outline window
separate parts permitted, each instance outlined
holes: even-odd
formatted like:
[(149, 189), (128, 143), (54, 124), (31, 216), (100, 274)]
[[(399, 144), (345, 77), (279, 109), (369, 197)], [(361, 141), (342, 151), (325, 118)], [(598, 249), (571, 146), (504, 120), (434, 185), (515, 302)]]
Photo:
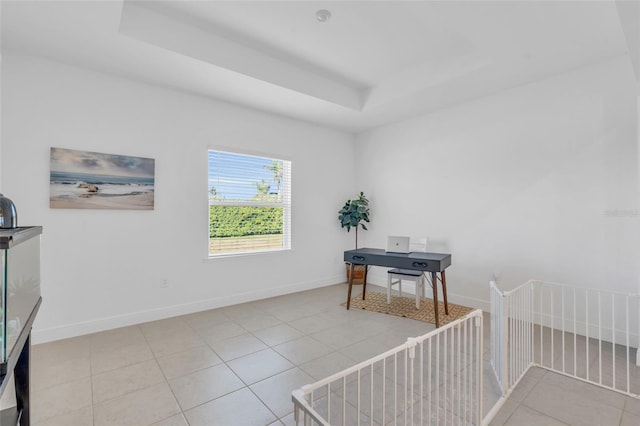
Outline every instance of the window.
[(209, 256), (243, 253), (250, 253), (290, 249), (291, 233), (291, 162), (286, 160), (213, 150), (208, 151), (209, 227)]

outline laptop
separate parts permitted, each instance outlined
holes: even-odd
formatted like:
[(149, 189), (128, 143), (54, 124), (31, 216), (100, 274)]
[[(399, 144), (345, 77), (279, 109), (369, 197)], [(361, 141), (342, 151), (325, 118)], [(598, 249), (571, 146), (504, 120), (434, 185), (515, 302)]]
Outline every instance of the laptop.
[(410, 237), (398, 236), (388, 236), (387, 241), (386, 252), (395, 253), (410, 253)]

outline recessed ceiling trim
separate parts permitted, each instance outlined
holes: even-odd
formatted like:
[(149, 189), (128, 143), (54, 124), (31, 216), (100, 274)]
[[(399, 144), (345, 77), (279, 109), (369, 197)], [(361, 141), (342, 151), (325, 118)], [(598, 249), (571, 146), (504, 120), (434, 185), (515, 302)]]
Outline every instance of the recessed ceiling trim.
[(438, 62), (425, 62), (417, 66), (406, 69), (395, 75), (382, 81), (365, 94), (365, 110), (389, 103), (398, 99), (407, 98), (415, 94), (436, 86), (445, 85), (466, 74), (471, 74), (491, 65), (493, 61), (488, 57), (473, 53)]
[(361, 89), (348, 86), (283, 61), (253, 48), (191, 25), (152, 9), (153, 3), (124, 1), (123, 5), (119, 30), (121, 34), (137, 39), (155, 46), (251, 77), (292, 90), (357, 111), (363, 108), (363, 98)]

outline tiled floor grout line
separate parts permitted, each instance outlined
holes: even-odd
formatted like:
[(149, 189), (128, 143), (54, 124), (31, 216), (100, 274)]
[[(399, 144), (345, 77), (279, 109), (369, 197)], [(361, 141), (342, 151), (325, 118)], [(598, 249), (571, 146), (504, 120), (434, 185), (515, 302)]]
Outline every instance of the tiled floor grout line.
[[(524, 401), (523, 401), (518, 404), (524, 406), (528, 409), (531, 410), (532, 410), (540, 414), (541, 415), (549, 417), (557, 421), (558, 422), (568, 426), (571, 426), (561, 420), (550, 415), (545, 413), (541, 412), (535, 408), (526, 405)], [(515, 410), (514, 409), (514, 413), (512, 413), (510, 417), (515, 413)]]
[[(253, 333), (264, 329), (253, 330), (253, 332), (248, 330), (229, 317), (230, 322), (237, 325), (245, 330), (247, 334), (251, 335), (266, 345), (268, 349), (270, 349), (289, 361), (294, 366), (269, 376), (250, 384), (244, 381), (228, 363), (229, 362), (247, 356), (251, 355), (266, 349), (261, 349), (227, 360), (223, 359), (208, 342), (204, 342), (221, 361), (244, 385), (244, 388), (248, 390), (272, 413), (275, 418), (274, 422), (282, 422), (283, 417), (279, 417), (255, 392), (251, 387), (256, 384), (269, 379), (290, 370), (301, 367), (298, 365), (294, 364), (292, 360), (288, 359), (267, 343)], [(223, 395), (220, 395), (213, 399), (202, 403), (189, 409), (190, 410), (197, 408), (199, 406), (204, 405), (216, 399), (221, 398), (234, 392), (241, 390), (243, 388), (239, 388), (227, 393)], [(182, 414), (187, 422), (184, 409), (180, 406)], [(188, 327), (197, 334), (197, 330), (187, 324)], [(227, 340), (237, 336), (233, 336), (223, 340)], [(287, 413), (284, 417), (288, 416), (291, 413)], [(206, 367), (201, 370), (203, 370), (211, 367)], [(165, 375), (165, 380), (168, 380)]]
[(93, 353), (94, 349), (91, 338), (89, 338), (89, 374), (91, 394), (91, 406), (92, 426), (95, 426), (96, 419), (95, 418), (95, 405), (93, 401), (94, 394), (93, 385), (93, 375), (94, 377), (93, 370)]
[[(187, 421), (181, 406), (175, 393), (172, 387), (170, 386), (169, 381), (164, 371), (160, 366), (160, 364), (158, 361), (156, 353), (152, 349), (151, 352), (154, 360), (158, 366), (164, 379), (174, 398), (180, 410), (181, 416), (185, 417), (185, 421)], [(137, 327), (145, 340), (146, 344), (151, 348), (151, 346), (149, 343), (148, 338), (144, 331), (139, 324)], [(160, 420), (155, 423), (165, 420), (173, 416), (168, 417)]]
[[(245, 385), (244, 387), (252, 393), (269, 411), (273, 414), (276, 419), (275, 421), (279, 421), (280, 419), (272, 409), (251, 389), (251, 385), (247, 384), (236, 372), (231, 366), (229, 366), (225, 360), (221, 358), (219, 354), (212, 347), (211, 349), (222, 361), (229, 370)], [(296, 368), (295, 364), (292, 368), (285, 370), (263, 379), (253, 384), (255, 384), (268, 379), (291, 369)], [(245, 356), (253, 354), (260, 351), (250, 353), (228, 360), (231, 361), (241, 358)], [(236, 392), (243, 388), (240, 388), (226, 394), (227, 395), (231, 393)], [(199, 405), (203, 405), (214, 400), (211, 400)], [(214, 399), (222, 398), (225, 395), (222, 395)], [(272, 348), (267, 345), (270, 349)], [(249, 332), (249, 334), (254, 335)], [(193, 407), (192, 409), (197, 408)]]
[[(171, 391), (177, 403), (180, 408), (181, 413), (187, 423), (189, 423), (184, 409), (180, 403), (171, 385), (162, 368), (160, 368)], [(204, 345), (208, 347), (234, 375), (243, 383), (242, 379), (236, 374), (234, 370), (229, 367), (226, 362), (215, 350), (210, 344), (203, 339)], [(237, 391), (241, 389), (240, 388), (219, 396), (216, 398), (202, 402), (202, 403), (188, 409), (187, 411), (194, 409), (200, 406), (208, 403), (216, 399)], [(188, 374), (192, 374), (198, 371), (202, 371), (212, 367), (213, 366), (209, 366), (196, 370), (192, 371)], [(199, 335), (196, 330), (183, 320), (185, 324), (190, 330)], [(176, 353), (171, 355), (176, 355), (180, 353)], [(231, 322), (236, 323), (232, 319)]]

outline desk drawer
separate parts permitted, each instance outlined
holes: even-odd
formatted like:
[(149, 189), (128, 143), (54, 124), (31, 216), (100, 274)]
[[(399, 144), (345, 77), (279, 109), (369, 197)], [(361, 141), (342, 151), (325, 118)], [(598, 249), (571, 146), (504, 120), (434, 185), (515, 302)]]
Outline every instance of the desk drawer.
[(410, 254), (403, 256), (391, 256), (383, 254), (374, 254), (350, 251), (344, 252), (344, 261), (356, 264), (372, 265), (395, 268), (426, 271), (431, 272), (440, 272), (451, 264), (450, 257), (441, 260), (429, 259), (414, 257)]

